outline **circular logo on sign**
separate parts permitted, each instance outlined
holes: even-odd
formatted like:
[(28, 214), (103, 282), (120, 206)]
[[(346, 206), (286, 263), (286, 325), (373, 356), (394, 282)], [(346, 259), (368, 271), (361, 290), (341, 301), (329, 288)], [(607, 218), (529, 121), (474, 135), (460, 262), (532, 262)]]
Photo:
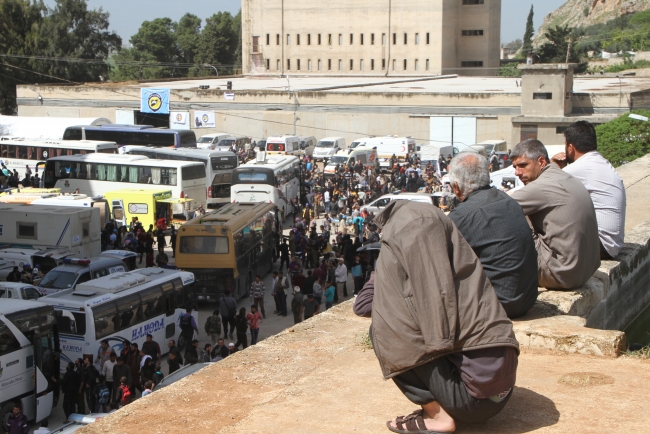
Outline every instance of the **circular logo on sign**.
[(43, 158), (47, 158), (48, 156), (48, 151), (43, 151), (42, 156), (43, 154)]
[(182, 116), (180, 113), (176, 115), (176, 120), (180, 122), (182, 120)]
[(155, 112), (159, 110), (162, 106), (162, 99), (160, 95), (156, 93), (152, 93), (148, 98), (148, 106), (151, 110)]
[(136, 213), (138, 210), (138, 208), (136, 204), (129, 204), (129, 210), (131, 214)]
[(202, 117), (202, 121), (205, 123), (209, 122), (208, 121), (208, 115), (206, 114), (205, 113)]

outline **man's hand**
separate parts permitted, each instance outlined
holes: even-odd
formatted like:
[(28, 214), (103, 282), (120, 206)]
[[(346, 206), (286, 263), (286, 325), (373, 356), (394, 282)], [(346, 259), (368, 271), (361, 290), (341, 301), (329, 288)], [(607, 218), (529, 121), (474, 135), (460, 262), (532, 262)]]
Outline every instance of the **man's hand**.
[(551, 157), (551, 162), (556, 164), (557, 165), (562, 169), (567, 166), (567, 161), (565, 152), (561, 152)]

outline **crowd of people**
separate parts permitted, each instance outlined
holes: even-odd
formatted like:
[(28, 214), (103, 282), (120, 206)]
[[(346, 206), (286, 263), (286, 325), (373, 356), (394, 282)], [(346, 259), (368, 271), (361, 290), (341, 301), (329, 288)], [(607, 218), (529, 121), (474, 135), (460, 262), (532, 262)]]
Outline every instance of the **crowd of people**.
[(33, 173), (29, 166), (26, 164), (24, 176), (21, 179), (20, 175), (16, 169), (12, 171), (8, 169), (4, 163), (0, 161), (0, 188), (6, 189), (9, 188), (18, 188), (19, 186), (26, 187), (36, 187), (34, 188), (42, 187), (42, 180), (37, 173)]
[(499, 413), (511, 398), (516, 379), (519, 345), (514, 334), (511, 319), (524, 315), (535, 304), (539, 286), (554, 290), (572, 290), (583, 286), (605, 259), (615, 258), (623, 247), (626, 200), (623, 182), (612, 166), (598, 153), (595, 129), (588, 122), (578, 121), (565, 130), (565, 151), (550, 158), (544, 145), (532, 138), (516, 145), (509, 156), (516, 174), (525, 186), (509, 195), (490, 186), (488, 159), (477, 153), (461, 153), (452, 160), (449, 167), (450, 183), (460, 203), (448, 216), (433, 207), (409, 201), (393, 201), (373, 221), (382, 231), (382, 249), (375, 265), (375, 271), (355, 300), (354, 311), (358, 315), (372, 318), (370, 336), (385, 379), (392, 379), (403, 394), (419, 408), (412, 413), (387, 422), (387, 428), (394, 432), (454, 432), (457, 422), (470, 423), (482, 422)]

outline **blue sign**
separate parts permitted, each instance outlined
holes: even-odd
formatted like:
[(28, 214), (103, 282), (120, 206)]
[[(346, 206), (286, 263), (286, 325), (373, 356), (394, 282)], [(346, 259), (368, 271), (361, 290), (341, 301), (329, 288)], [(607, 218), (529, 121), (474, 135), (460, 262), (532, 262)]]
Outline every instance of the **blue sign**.
[(169, 114), (169, 110), (170, 90), (167, 88), (141, 88), (141, 107), (140, 111), (143, 113), (148, 113)]

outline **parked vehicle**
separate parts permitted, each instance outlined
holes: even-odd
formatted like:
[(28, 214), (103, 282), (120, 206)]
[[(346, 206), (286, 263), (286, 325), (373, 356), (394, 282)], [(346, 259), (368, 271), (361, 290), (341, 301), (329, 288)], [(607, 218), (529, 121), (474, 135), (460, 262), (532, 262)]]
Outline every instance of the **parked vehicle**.
[(74, 288), (79, 284), (111, 274), (122, 272), (126, 272), (127, 268), (122, 259), (111, 257), (93, 257), (88, 259), (68, 258), (64, 258), (64, 264), (49, 271), (37, 285), (36, 287), (41, 295), (47, 295)]
[(369, 148), (365, 146), (360, 146), (353, 149), (341, 150), (328, 161), (324, 169), (324, 176), (329, 177), (334, 176), (335, 172), (337, 166), (346, 165), (354, 165), (361, 161), (366, 168), (375, 166), (377, 156), (375, 148)]
[(42, 296), (33, 285), (19, 282), (0, 282), (0, 299), (10, 299), (33, 300), (37, 300)]
[(281, 155), (297, 155), (302, 154), (300, 146), (300, 141), (299, 137), (295, 136), (284, 135), (282, 136), (272, 137), (268, 137), (266, 143), (266, 151), (268, 155), (280, 154)]
[(322, 161), (328, 159), (332, 157), (339, 151), (345, 148), (345, 139), (341, 137), (328, 137), (320, 140), (317, 144), (313, 152), (313, 159), (316, 161)]
[(197, 148), (202, 149), (214, 149), (220, 140), (231, 136), (227, 134), (217, 133), (214, 134), (209, 134), (201, 136), (197, 141)]
[(416, 202), (426, 203), (434, 205), (434, 201), (431, 195), (423, 193), (393, 193), (391, 194), (384, 195), (370, 203), (361, 207), (361, 210), (365, 210), (369, 213), (372, 213), (376, 215), (384, 209), (391, 201), (400, 200), (408, 200)]
[(304, 154), (310, 156), (308, 157), (313, 157), (313, 152), (317, 143), (317, 139), (312, 136), (299, 136), (299, 145), (300, 149)]

